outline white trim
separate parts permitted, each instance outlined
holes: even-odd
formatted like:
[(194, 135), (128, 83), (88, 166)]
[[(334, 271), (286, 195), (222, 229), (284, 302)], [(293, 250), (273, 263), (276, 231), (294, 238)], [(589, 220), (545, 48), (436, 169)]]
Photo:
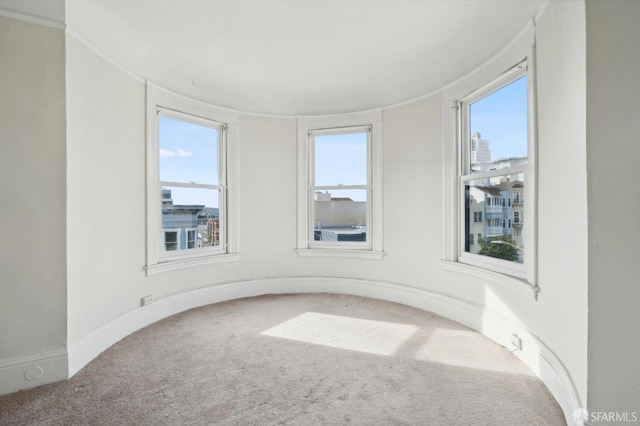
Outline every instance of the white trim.
[[(237, 208), (238, 129), (239, 115), (235, 112), (183, 96), (147, 82), (146, 88), (147, 162), (147, 256), (145, 268), (147, 275), (206, 264), (234, 261), (238, 259)], [(220, 248), (200, 248), (167, 253), (161, 252), (162, 232), (161, 215), (157, 206), (161, 206), (161, 183), (159, 179), (159, 169), (158, 116), (159, 110), (168, 116), (191, 117), (189, 121), (201, 125), (215, 126), (219, 128), (219, 155), (220, 167), (218, 184), (214, 185), (220, 192), (219, 216), (222, 234)]]
[(0, 395), (3, 395), (47, 384), (65, 380), (69, 377), (68, 370), (68, 360), (66, 348), (48, 352), (28, 355), (20, 357), (0, 359)]
[(300, 257), (333, 258), (347, 258), (360, 259), (379, 260), (383, 259), (386, 254), (385, 252), (366, 250), (349, 249), (347, 250), (339, 248), (340, 249), (322, 248), (314, 248), (312, 249), (296, 249), (297, 253)]
[(147, 81), (142, 78), (128, 69), (96, 47), (81, 35), (72, 28), (70, 26), (66, 26), (66, 32), (67, 36), (70, 36), (80, 43), (85, 47), (104, 60), (128, 76), (137, 81), (143, 83)]
[(204, 255), (182, 259), (168, 261), (146, 266), (145, 268), (147, 276), (155, 275), (156, 274), (171, 271), (221, 263), (235, 262), (240, 259), (240, 253), (231, 253), (229, 254), (222, 254)]
[(531, 20), (511, 42), (490, 59), (466, 75), (448, 84), (441, 89), (443, 101), (450, 102), (462, 98), (466, 96), (487, 83), (487, 76), (498, 76), (513, 67), (524, 59), (535, 42), (535, 25)]
[[(442, 196), (443, 204), (442, 258), (444, 267), (450, 271), (461, 272), (504, 284), (526, 278), (536, 301), (539, 290), (537, 283), (537, 260), (536, 219), (535, 211), (537, 170), (535, 157), (537, 148), (535, 86), (535, 28), (533, 20), (521, 31), (520, 35), (488, 62), (472, 73), (447, 86), (443, 90), (442, 114), (443, 118), (443, 192)], [(471, 254), (464, 252), (464, 193), (463, 189), (464, 180), (516, 173), (523, 173), (527, 188), (527, 193), (531, 193), (530, 203), (524, 206), (532, 220), (525, 230), (525, 250), (526, 256), (524, 264), (512, 264)], [(528, 121), (528, 142), (527, 165), (493, 171), (470, 173), (466, 152), (469, 149), (460, 142), (461, 136), (468, 133), (465, 128), (467, 117), (462, 109), (473, 101), (488, 95), (523, 76), (527, 75)], [(455, 268), (445, 262), (467, 262), (471, 266)], [(489, 268), (489, 274), (482, 273), (480, 266)], [(506, 275), (501, 278), (494, 276), (498, 272)], [(525, 67), (520, 66), (525, 62)]]
[(535, 300), (537, 300), (540, 289), (537, 285), (533, 285), (525, 280), (489, 270), (485, 268), (475, 266), (465, 263), (445, 260), (441, 260), (442, 268), (450, 272), (462, 273), (482, 280), (488, 282), (499, 284), (504, 286), (510, 290), (526, 297), (530, 297), (532, 292)]
[(24, 12), (17, 12), (4, 9), (0, 8), (0, 16), (28, 23), (47, 27), (61, 30), (65, 30), (65, 23), (54, 19), (47, 18), (35, 16)]
[[(300, 256), (307, 257), (312, 257), (307, 251), (328, 249), (324, 256), (336, 257), (341, 250), (347, 256), (352, 256), (347, 253), (359, 250), (383, 253), (383, 204), (382, 113), (379, 109), (364, 112), (325, 116), (303, 117), (298, 117), (298, 140), (297, 159), (298, 163), (297, 184), (297, 251)], [(355, 130), (369, 128), (368, 159), (369, 188), (367, 199), (367, 248), (363, 249), (363, 244), (344, 244), (332, 251), (330, 247), (323, 248), (319, 247), (310, 248), (313, 244), (312, 237), (311, 210), (312, 200), (310, 194), (311, 186), (309, 169), (311, 156), (309, 138), (310, 132), (321, 134), (331, 134), (338, 129), (351, 129)], [(385, 257), (378, 254), (366, 257), (381, 259)], [(356, 254), (355, 257), (363, 257)]]
[(113, 319), (69, 345), (69, 374), (73, 376), (99, 354), (124, 337), (163, 318), (197, 307), (230, 300), (267, 294), (311, 293), (325, 293), (346, 294), (379, 299), (406, 305), (437, 314), (461, 323), (477, 331), (505, 347), (511, 347), (511, 335), (515, 333), (522, 339), (522, 350), (514, 353), (533, 370), (548, 388), (563, 409), (568, 425), (572, 420), (572, 413), (583, 406), (569, 373), (562, 362), (551, 349), (524, 326), (487, 309), (476, 303), (451, 295), (414, 287), (399, 283), (328, 277), (284, 277), (258, 279), (216, 285), (154, 300), (151, 304), (137, 308)]
[(191, 115), (208, 119), (214, 122), (230, 124), (238, 124), (239, 120), (239, 112), (191, 98), (164, 88), (149, 81), (146, 81), (147, 85), (147, 99), (156, 101), (153, 105), (158, 105), (165, 108)]

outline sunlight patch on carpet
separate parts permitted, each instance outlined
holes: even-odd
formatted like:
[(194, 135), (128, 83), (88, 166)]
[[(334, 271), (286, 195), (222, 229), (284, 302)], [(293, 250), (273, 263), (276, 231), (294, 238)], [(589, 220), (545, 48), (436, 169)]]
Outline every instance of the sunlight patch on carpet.
[(355, 318), (310, 312), (307, 312), (280, 324), (262, 333), (264, 335), (331, 347), (380, 355), (389, 356), (395, 353), (398, 348), (414, 334), (418, 327), (413, 325), (401, 324)]
[(485, 337), (472, 330), (438, 329), (433, 331), (428, 341), (423, 344), (413, 357), (417, 360), (439, 363), (459, 367), (515, 374), (527, 374), (527, 372), (519, 370), (520, 362), (513, 359), (501, 348), (497, 346), (488, 346)]

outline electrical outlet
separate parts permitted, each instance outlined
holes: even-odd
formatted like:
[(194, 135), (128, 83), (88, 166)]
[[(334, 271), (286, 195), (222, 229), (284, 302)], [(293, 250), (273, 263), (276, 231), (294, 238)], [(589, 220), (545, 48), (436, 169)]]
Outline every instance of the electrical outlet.
[(516, 334), (512, 334), (511, 338), (511, 342), (513, 346), (519, 350), (522, 350), (522, 341), (520, 337)]
[(141, 298), (141, 306), (144, 306), (149, 304), (153, 301), (153, 297), (152, 295), (148, 295)]

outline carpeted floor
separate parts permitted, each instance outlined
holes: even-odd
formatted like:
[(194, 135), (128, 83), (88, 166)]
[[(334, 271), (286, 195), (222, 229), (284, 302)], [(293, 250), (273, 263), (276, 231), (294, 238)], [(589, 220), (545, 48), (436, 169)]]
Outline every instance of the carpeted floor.
[(103, 353), (70, 380), (0, 397), (0, 425), (159, 425), (164, 424), (281, 425), (565, 425), (563, 413), (542, 382), (510, 352), (470, 329), (431, 313), (388, 302), (352, 296), (317, 294), (264, 296), (222, 303), (191, 310), (156, 323), (127, 337)]

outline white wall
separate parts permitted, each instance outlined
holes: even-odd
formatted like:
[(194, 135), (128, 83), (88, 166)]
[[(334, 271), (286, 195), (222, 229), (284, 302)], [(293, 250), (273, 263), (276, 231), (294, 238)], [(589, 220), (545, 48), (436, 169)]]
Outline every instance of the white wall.
[(145, 148), (144, 144), (145, 126), (145, 85), (108, 63), (71, 36), (66, 38), (67, 73), (67, 114), (68, 126), (67, 149), (67, 185), (69, 342), (73, 342), (107, 321), (139, 305), (139, 299), (145, 290), (140, 286), (145, 274), (142, 268), (145, 261)]
[(640, 325), (640, 284), (638, 262), (640, 251), (640, 199), (637, 185), (640, 180), (640, 85), (638, 80), (640, 65), (640, 32), (637, 27), (640, 20), (640, 2), (626, 1), (614, 1), (602, 2), (588, 1), (586, 5), (587, 40), (587, 142), (589, 213), (589, 391), (588, 406), (590, 411), (636, 412), (636, 416), (640, 418), (640, 333), (637, 329)]
[(539, 303), (535, 307), (537, 319), (535, 329), (543, 341), (557, 354), (571, 374), (584, 405), (586, 401), (587, 387), (587, 238), (586, 139), (586, 97), (585, 93), (586, 75), (584, 6), (583, 2), (551, 2), (537, 25), (537, 45), (539, 172), (538, 191), (539, 283), (541, 290)]
[[(66, 202), (64, 34), (61, 30), (49, 28), (0, 17), (0, 147), (0, 199), (2, 204), (0, 224), (1, 245), (0, 250), (0, 368), (35, 357), (60, 355), (65, 352), (67, 315), (65, 210)], [(41, 383), (46, 381), (50, 372), (45, 370)]]

